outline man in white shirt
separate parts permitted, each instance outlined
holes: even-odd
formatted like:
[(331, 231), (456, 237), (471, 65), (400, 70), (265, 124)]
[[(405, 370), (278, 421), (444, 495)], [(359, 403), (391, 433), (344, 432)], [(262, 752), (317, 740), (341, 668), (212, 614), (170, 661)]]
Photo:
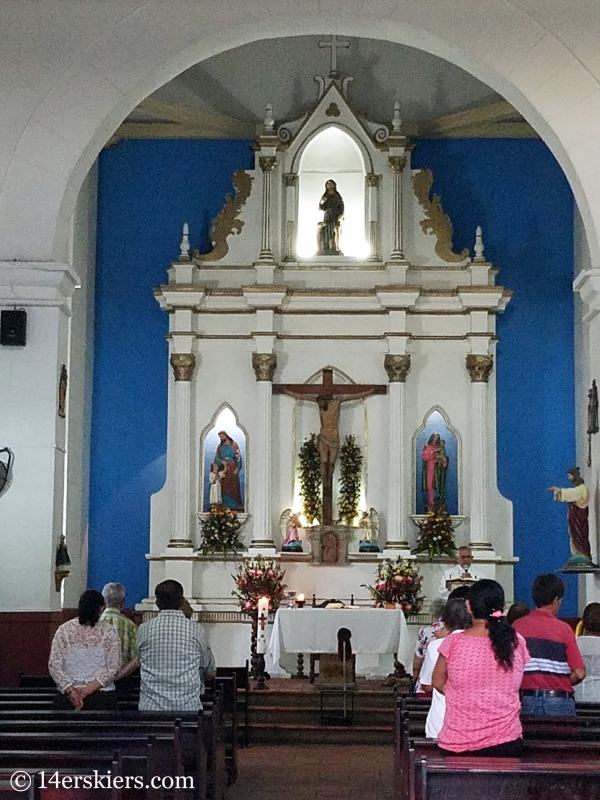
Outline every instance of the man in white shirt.
[(439, 591), (442, 598), (447, 599), (451, 591), (447, 588), (447, 581), (457, 581), (464, 580), (466, 584), (483, 579), (486, 576), (472, 568), (473, 555), (469, 546), (463, 546), (458, 549), (456, 557), (456, 564), (445, 570), (440, 583)]

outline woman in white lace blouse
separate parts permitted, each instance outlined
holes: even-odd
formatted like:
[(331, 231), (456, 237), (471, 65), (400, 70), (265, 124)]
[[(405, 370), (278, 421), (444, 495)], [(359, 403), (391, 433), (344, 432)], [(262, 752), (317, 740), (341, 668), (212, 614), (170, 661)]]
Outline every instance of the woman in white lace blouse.
[(104, 598), (97, 590), (87, 590), (79, 597), (78, 616), (60, 626), (53, 639), (49, 662), (49, 670), (60, 691), (55, 703), (55, 708), (94, 709), (111, 709), (116, 707), (116, 699), (114, 679), (121, 665), (121, 647), (118, 635), (114, 628), (99, 621), (104, 605)]

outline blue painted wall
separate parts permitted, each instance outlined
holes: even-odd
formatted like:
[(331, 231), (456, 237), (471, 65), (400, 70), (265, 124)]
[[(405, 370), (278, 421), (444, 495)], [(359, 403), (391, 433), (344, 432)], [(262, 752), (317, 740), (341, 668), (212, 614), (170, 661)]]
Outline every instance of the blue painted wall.
[[(231, 187), (232, 171), (253, 164), (248, 142), (216, 141), (131, 141), (103, 151), (100, 159), (96, 323), (90, 512), (89, 585), (99, 589), (108, 580), (120, 580), (129, 587), (129, 604), (147, 595), (147, 564), (150, 495), (163, 485), (165, 469), (167, 364), (166, 347), (167, 319), (152, 297), (152, 289), (166, 280), (165, 268), (177, 254), (183, 220), (191, 223), (193, 244), (209, 249), (208, 226)], [(456, 250), (472, 246), (476, 224), (483, 226), (487, 257), (502, 269), (497, 281), (516, 292), (508, 310), (498, 319), (498, 466), (500, 491), (514, 503), (515, 549), (521, 560), (515, 571), (515, 596), (528, 602), (531, 582), (537, 573), (554, 570), (569, 557), (565, 506), (553, 502), (545, 487), (563, 482), (566, 469), (574, 463), (574, 387), (572, 274), (573, 200), (566, 179), (545, 145), (535, 140), (420, 140), (413, 154), (413, 166), (433, 169), (434, 187), (454, 225)], [(562, 613), (576, 612), (576, 585), (571, 580)]]
[[(573, 198), (566, 179), (548, 148), (538, 140), (421, 140), (413, 153), (413, 168), (431, 167), (434, 177), (433, 191), (441, 196), (443, 206), (454, 225), (454, 249), (472, 248), (477, 223), (483, 227), (486, 257), (501, 269), (496, 281), (515, 292), (507, 310), (498, 318), (497, 387), (498, 482), (501, 493), (513, 502), (515, 553), (521, 560), (515, 570), (515, 598), (531, 604), (530, 587), (536, 574), (557, 570), (569, 557), (565, 504), (554, 503), (547, 486), (568, 484), (565, 472), (575, 461), (574, 351), (573, 260)], [(568, 616), (577, 614), (576, 579), (569, 576), (567, 592), (561, 613)]]
[(120, 581), (128, 588), (128, 606), (139, 601), (148, 594), (148, 571), (145, 556), (149, 548), (150, 496), (163, 486), (166, 466), (167, 343), (168, 319), (153, 297), (152, 289), (167, 282), (166, 268), (178, 255), (183, 221), (190, 224), (193, 246), (209, 251), (208, 225), (220, 210), (226, 193), (232, 191), (232, 172), (249, 168), (254, 164), (249, 141), (127, 141), (103, 151), (100, 156), (99, 177), (94, 380), (92, 422), (88, 585), (99, 590), (108, 581)]

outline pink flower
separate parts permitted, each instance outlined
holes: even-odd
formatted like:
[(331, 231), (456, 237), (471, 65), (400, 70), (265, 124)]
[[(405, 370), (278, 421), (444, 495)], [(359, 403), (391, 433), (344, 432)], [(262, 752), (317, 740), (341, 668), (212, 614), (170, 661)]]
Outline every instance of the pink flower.
[(250, 600), (246, 600), (243, 607), (244, 607), (245, 610), (250, 610), (252, 607), (252, 603)]
[(256, 577), (263, 577), (264, 575), (264, 571), (262, 570), (257, 570), (256, 573)]
[(377, 585), (377, 587), (376, 588), (381, 591), (382, 590), (386, 588), (386, 584), (384, 581), (380, 581)]
[(267, 573), (267, 577), (274, 579), (275, 577), (275, 575), (273, 571), (272, 570), (268, 570)]
[(405, 579), (404, 577), (400, 575), (396, 575), (394, 578), (394, 581), (398, 583), (403, 583)]

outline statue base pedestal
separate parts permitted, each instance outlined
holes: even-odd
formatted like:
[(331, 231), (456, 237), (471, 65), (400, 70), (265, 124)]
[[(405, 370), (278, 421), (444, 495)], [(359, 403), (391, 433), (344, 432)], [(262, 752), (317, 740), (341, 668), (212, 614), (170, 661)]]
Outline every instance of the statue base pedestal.
[(600, 573), (600, 567), (584, 556), (580, 555), (574, 555), (557, 571), (561, 573)]
[(359, 544), (359, 553), (379, 553), (381, 548), (375, 543), (371, 542), (361, 541)]
[(303, 547), (301, 542), (291, 542), (293, 543), (283, 544), (282, 547), (282, 552), (303, 553)]

